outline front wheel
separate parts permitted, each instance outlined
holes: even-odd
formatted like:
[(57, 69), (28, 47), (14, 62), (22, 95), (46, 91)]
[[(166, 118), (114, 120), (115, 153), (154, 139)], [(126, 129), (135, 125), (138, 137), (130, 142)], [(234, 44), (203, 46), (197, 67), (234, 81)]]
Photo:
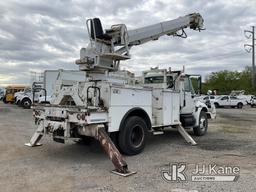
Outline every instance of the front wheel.
[(119, 133), (118, 140), (118, 144), (121, 151), (122, 152), (127, 155), (134, 155), (138, 154), (142, 152), (145, 146), (146, 142), (147, 131), (147, 126), (144, 120), (141, 118), (137, 116), (132, 116), (127, 119), (124, 125), (124, 127), (122, 127)]
[(29, 109), (30, 108), (32, 103), (30, 99), (26, 98), (22, 100), (21, 105), (24, 107), (22, 108)]
[(199, 120), (199, 126), (197, 126), (193, 128), (194, 134), (197, 136), (202, 136), (206, 134), (208, 127), (208, 122), (207, 115), (205, 111), (201, 111), (200, 113)]
[(4, 104), (5, 103), (6, 104), (7, 103), (6, 98), (5, 96), (3, 99)]

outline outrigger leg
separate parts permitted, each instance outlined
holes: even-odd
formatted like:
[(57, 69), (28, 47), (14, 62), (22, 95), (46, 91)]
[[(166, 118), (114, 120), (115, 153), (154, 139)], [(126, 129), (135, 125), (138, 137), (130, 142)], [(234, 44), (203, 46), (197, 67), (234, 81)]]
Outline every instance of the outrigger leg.
[(194, 140), (187, 132), (182, 126), (181, 124), (179, 125), (178, 126), (178, 130), (179, 132), (186, 141), (192, 145), (197, 145), (197, 144)]
[(137, 172), (132, 172), (128, 170), (128, 166), (127, 164), (113, 142), (112, 141), (108, 134), (106, 133), (104, 125), (94, 125), (96, 126), (91, 126), (88, 130), (88, 126), (86, 129), (86, 135), (91, 136), (98, 140), (100, 143), (102, 147), (109, 157), (113, 164), (115, 168), (116, 169), (111, 172), (118, 175), (126, 177), (136, 173)]
[(32, 137), (31, 138), (29, 143), (25, 143), (25, 145), (31, 147), (40, 146), (43, 144), (39, 143), (39, 142), (43, 136), (43, 134), (44, 128), (42, 123), (39, 123), (38, 127), (36, 131)]

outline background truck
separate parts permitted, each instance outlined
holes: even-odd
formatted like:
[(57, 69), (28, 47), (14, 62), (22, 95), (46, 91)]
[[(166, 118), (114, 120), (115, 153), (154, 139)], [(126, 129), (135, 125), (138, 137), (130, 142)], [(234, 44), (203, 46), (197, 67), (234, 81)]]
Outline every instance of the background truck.
[(3, 97), (3, 102), (6, 103), (14, 103), (15, 101), (15, 99), (14, 94), (21, 91), (25, 91), (23, 90), (29, 86), (23, 85), (10, 85), (11, 86), (7, 86), (5, 89), (5, 93)]
[(241, 99), (236, 96), (223, 95), (225, 96), (221, 96), (216, 99), (214, 103), (216, 108), (223, 107), (232, 107), (232, 108), (236, 107), (242, 109), (240, 108), (244, 108), (242, 107), (248, 104), (247, 103), (244, 99)]
[(15, 100), (17, 100), (17, 104), (22, 107), (26, 109), (29, 109), (33, 103), (34, 102), (38, 102), (38, 98), (45, 95), (45, 92), (42, 90), (44, 85), (43, 86), (43, 82), (33, 82), (31, 86), (31, 88), (26, 91), (22, 92), (24, 93), (19, 94), (18, 98)]
[(65, 85), (73, 85), (73, 83), (80, 81), (85, 81), (85, 72), (81, 71), (67, 70), (46, 70), (44, 72), (42, 81), (38, 82), (33, 82), (31, 86), (33, 88), (30, 88), (22, 92), (17, 93), (17, 99), (16, 103), (20, 106), (24, 108), (31, 108), (32, 104), (35, 103), (50, 103), (53, 94), (55, 89), (57, 88), (58, 84)]
[[(133, 30), (127, 30), (126, 24), (112, 25), (111, 28), (104, 31), (98, 18), (90, 19), (86, 21), (90, 39), (88, 47), (80, 49), (80, 58), (76, 62), (79, 66), (80, 70), (85, 72), (85, 80), (78, 82), (57, 82), (53, 94), (53, 98), (50, 105), (39, 105), (35, 107), (33, 112), (37, 129), (27, 146), (35, 146), (40, 145), (39, 141), (45, 135), (51, 135), (54, 141), (63, 143), (68, 139), (78, 140), (92, 137), (98, 140), (111, 160), (115, 167), (114, 173), (125, 176), (135, 173), (129, 171), (127, 165), (119, 151), (128, 155), (134, 155), (142, 152), (146, 144), (147, 136), (150, 133), (156, 134), (161, 133), (167, 128), (176, 128), (186, 140), (192, 144), (197, 144), (184, 129), (181, 125), (181, 114), (188, 115), (186, 122), (187, 127), (197, 127), (198, 135), (202, 135), (206, 133), (208, 125), (207, 115), (204, 110), (204, 104), (196, 106), (191, 94), (185, 87), (187, 79), (179, 72), (173, 74), (173, 78), (174, 86), (167, 88), (164, 84), (160, 87), (146, 86), (142, 84), (134, 84), (135, 80), (134, 75), (126, 71), (120, 71), (120, 61), (130, 59), (129, 51), (131, 47), (145, 43), (152, 40), (156, 40), (163, 35), (172, 35), (180, 37), (187, 37), (184, 29), (188, 27), (198, 31), (202, 30), (203, 24), (203, 19), (199, 13), (193, 13), (176, 19), (156, 24)], [(167, 80), (163, 82), (167, 85)]]
[(24, 91), (16, 92), (14, 95), (15, 104), (20, 105), (20, 102), (24, 95), (31, 93), (32, 89), (31, 91), (31, 87), (27, 87), (29, 88), (25, 88)]
[(251, 96), (251, 98), (249, 102), (248, 103), (251, 107), (255, 107), (256, 105), (256, 96)]

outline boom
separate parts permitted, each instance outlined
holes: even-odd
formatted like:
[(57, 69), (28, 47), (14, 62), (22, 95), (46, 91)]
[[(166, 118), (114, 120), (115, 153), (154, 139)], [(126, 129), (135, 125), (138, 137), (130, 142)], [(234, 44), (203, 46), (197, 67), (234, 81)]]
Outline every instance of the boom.
[(128, 32), (129, 41), (129, 45), (137, 45), (148, 42), (148, 41), (152, 40), (156, 40), (160, 37), (164, 35), (176, 35), (179, 30), (183, 30), (184, 28), (189, 27), (192, 29), (197, 30), (201, 30), (203, 26), (203, 19), (200, 14), (196, 13), (194, 13), (172, 20), (163, 22), (153, 25), (148, 26), (141, 28), (129, 31)]
[[(90, 42), (87, 48), (82, 48), (80, 51), (80, 59), (75, 62), (80, 66), (80, 70), (92, 71), (95, 72), (116, 71), (119, 69), (119, 65), (121, 60), (125, 60), (130, 59), (129, 51), (132, 46), (139, 45), (147, 42), (152, 40), (156, 40), (160, 37), (164, 35), (171, 35), (186, 38), (186, 34), (184, 29), (188, 27), (194, 30), (198, 30), (199, 31), (203, 29), (203, 20), (202, 16), (198, 13), (194, 13), (175, 19), (144, 27), (132, 30), (127, 30), (126, 25), (122, 24), (112, 25), (110, 29), (105, 30), (105, 34), (102, 27), (101, 22), (98, 18), (90, 19), (86, 22), (88, 31), (90, 38)], [(179, 30), (183, 33), (178, 34)]]

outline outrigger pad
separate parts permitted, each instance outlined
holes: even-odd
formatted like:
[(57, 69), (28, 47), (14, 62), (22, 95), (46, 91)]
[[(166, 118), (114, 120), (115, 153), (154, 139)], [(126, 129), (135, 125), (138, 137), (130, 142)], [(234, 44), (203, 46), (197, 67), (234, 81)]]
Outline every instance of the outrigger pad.
[(24, 144), (25, 146), (34, 147), (41, 146), (42, 144), (41, 143), (37, 143), (34, 145), (33, 145), (30, 143), (26, 143)]
[(120, 176), (127, 177), (131, 175), (138, 173), (134, 171), (128, 171), (127, 173), (123, 173), (119, 172), (116, 170), (112, 170), (111, 172)]

